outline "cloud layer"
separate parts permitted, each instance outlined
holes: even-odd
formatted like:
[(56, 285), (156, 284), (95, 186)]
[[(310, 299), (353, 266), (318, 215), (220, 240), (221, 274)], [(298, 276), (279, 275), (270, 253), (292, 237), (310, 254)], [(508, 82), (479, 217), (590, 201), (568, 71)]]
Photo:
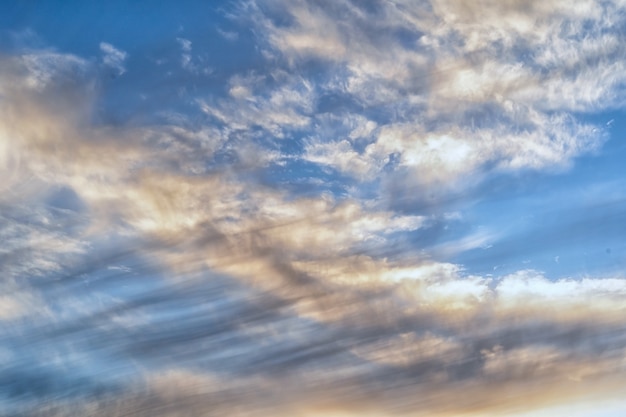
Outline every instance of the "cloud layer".
[[(8, 364), (0, 383), (8, 388), (0, 399), (15, 415), (334, 415), (506, 415), (548, 405), (589, 398), (620, 398), (626, 373), (626, 282), (621, 275), (555, 279), (530, 268), (503, 275), (477, 275), (437, 256), (486, 246), (497, 234), (477, 233), (444, 248), (436, 239), (438, 225), (449, 226), (464, 216), (450, 201), (465, 189), (474, 190), (491, 178), (523, 172), (561, 170), (604, 145), (607, 129), (579, 115), (622, 106), (625, 66), (621, 28), (626, 15), (620, 2), (464, 2), (445, 0), (426, 2), (318, 2), (272, 0), (239, 2), (230, 19), (252, 27), (263, 63), (255, 70), (230, 73), (218, 93), (186, 95), (180, 103), (165, 103), (153, 122), (106, 123), (99, 115), (106, 92), (105, 75), (97, 60), (43, 48), (0, 57), (0, 218), (2, 289), (0, 323), (4, 330), (0, 354)], [(131, 76), (126, 52), (102, 41), (102, 62), (120, 75)], [(179, 65), (195, 77), (212, 77), (192, 59), (192, 41), (177, 36)], [(430, 210), (418, 204), (434, 195)]]

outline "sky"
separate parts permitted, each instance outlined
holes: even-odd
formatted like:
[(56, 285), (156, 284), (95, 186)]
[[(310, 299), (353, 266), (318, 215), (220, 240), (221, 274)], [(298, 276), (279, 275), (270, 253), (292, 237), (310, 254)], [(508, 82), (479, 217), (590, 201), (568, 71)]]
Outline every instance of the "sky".
[(422, 0), (42, 1), (0, 1), (0, 416), (327, 416), (617, 417), (626, 413), (626, 170), (626, 2), (622, 0)]

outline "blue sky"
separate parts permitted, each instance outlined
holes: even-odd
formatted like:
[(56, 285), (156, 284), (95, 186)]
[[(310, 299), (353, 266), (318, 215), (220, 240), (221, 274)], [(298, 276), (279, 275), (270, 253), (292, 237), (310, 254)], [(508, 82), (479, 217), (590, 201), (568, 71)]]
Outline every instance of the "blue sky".
[(0, 407), (10, 415), (221, 415), (425, 415), (434, 416), (567, 415), (612, 416), (624, 409), (626, 277), (626, 178), (624, 173), (626, 117), (626, 5), (622, 1), (420, 0), (369, 1), (245, 0), (216, 2), (25, 1), (0, 4), (0, 292)]

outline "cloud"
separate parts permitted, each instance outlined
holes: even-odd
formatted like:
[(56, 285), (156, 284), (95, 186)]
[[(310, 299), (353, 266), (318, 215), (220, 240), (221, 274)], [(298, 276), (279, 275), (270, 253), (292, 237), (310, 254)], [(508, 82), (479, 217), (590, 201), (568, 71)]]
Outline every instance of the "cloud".
[(333, 136), (315, 130), (303, 156), (308, 161), (326, 165), (361, 180), (367, 181), (391, 171), (408, 168), (421, 184), (451, 184), (490, 167), (505, 170), (542, 170), (567, 165), (577, 156), (595, 150), (606, 138), (602, 128), (577, 121), (571, 112), (587, 112), (614, 107), (623, 101), (623, 72), (624, 53), (617, 28), (622, 15), (619, 3), (609, 2), (600, 6), (592, 2), (579, 2), (575, 8), (560, 2), (547, 4), (510, 2), (494, 4), (488, 2), (467, 6), (455, 1), (434, 1), (431, 5), (402, 2), (371, 2), (366, 6), (347, 1), (324, 4), (301, 1), (288, 3), (277, 0), (263, 3), (247, 2), (248, 9), (269, 54), (289, 68), (303, 72), (312, 59), (321, 66), (323, 75), (316, 82), (317, 106), (325, 95), (334, 94), (344, 98), (343, 106), (356, 101), (364, 111), (378, 113), (377, 130), (367, 146), (357, 145), (340, 133)]
[[(92, 340), (98, 348), (119, 357), (121, 352), (142, 363), (157, 363), (160, 369), (145, 370), (145, 382), (126, 378), (123, 394), (100, 389), (97, 394), (67, 402), (62, 411), (90, 402), (114, 416), (132, 408), (136, 413), (200, 413), (210, 410), (262, 414), (303, 414), (326, 408), (349, 414), (364, 412), (443, 415), (468, 412), (468, 407), (476, 412), (514, 412), (593, 393), (609, 398), (621, 391), (623, 362), (623, 336), (612, 323), (597, 321), (598, 313), (565, 326), (552, 322), (551, 300), (536, 309), (541, 318), (520, 314), (499, 321), (489, 314), (490, 299), (483, 300), (485, 308), (446, 316), (428, 314), (434, 300), (428, 296), (421, 302), (403, 303), (401, 297), (359, 291), (363, 298), (352, 298), (352, 304), (326, 303), (325, 308), (351, 308), (354, 314), (328, 324), (314, 323), (292, 314), (289, 303), (279, 302), (272, 293), (243, 292), (215, 277), (207, 281), (164, 286), (150, 293), (144, 288), (131, 302), (121, 303), (119, 298), (107, 309), (77, 317), (36, 335), (34, 341), (59, 339), (75, 345), (76, 340)], [(112, 318), (126, 310), (134, 317), (145, 317), (125, 328)], [(319, 293), (294, 302), (323, 303)], [(126, 274), (120, 282), (130, 283), (144, 278)], [(351, 299), (344, 289), (334, 301)], [(125, 338), (123, 328), (133, 333), (133, 338)], [(524, 395), (506, 396), (511, 389)], [(76, 331), (82, 337), (69, 337)]]
[(309, 126), (310, 122), (309, 113), (313, 111), (314, 96), (313, 87), (307, 80), (287, 74), (283, 72), (279, 72), (268, 77), (251, 74), (244, 76), (233, 76), (230, 81), (230, 86), (228, 92), (231, 97), (214, 101), (200, 100), (199, 105), (202, 111), (216, 119), (223, 127), (225, 134), (238, 135), (260, 128), (273, 137), (280, 139), (285, 137), (286, 133), (295, 130), (300, 130)]
[(99, 46), (102, 53), (104, 54), (103, 59), (104, 64), (108, 66), (117, 71), (118, 75), (121, 75), (126, 72), (126, 67), (125, 69), (124, 63), (128, 57), (127, 53), (114, 47), (114, 46), (110, 44), (105, 42), (101, 42)]
[(362, 151), (348, 140), (326, 142), (312, 141), (307, 148), (303, 158), (309, 161), (333, 167), (339, 171), (361, 179), (371, 179), (384, 174), (384, 170), (392, 164), (399, 169), (405, 168), (417, 179), (416, 183), (428, 186), (438, 185), (448, 186), (469, 175), (480, 173), (483, 167), (490, 164), (505, 172), (523, 169), (541, 169), (552, 168), (568, 164), (574, 156), (597, 149), (602, 138), (595, 127), (579, 123), (566, 114), (547, 115), (522, 109), (512, 109), (503, 118), (524, 126), (524, 130), (511, 131), (512, 126), (476, 129), (461, 129), (451, 126), (447, 129), (429, 132), (411, 123), (391, 124), (380, 127), (375, 141), (366, 146)]
[(217, 28), (216, 30), (220, 36), (229, 41), (233, 42), (239, 39), (239, 34), (236, 32), (232, 31), (228, 31)]
[[(481, 2), (479, 6), (440, 1), (426, 7), (414, 2), (333, 3), (326, 8), (313, 3), (273, 1), (266, 9), (249, 2), (270, 67), (228, 76), (221, 94), (192, 101), (203, 113), (197, 125), (176, 116), (145, 124), (95, 124), (91, 116), (96, 103), (97, 70), (76, 56), (42, 51), (0, 59), (0, 169), (8, 181), (1, 197), (2, 270), (8, 295), (0, 299), (0, 318), (7, 326), (7, 348), (17, 352), (26, 339), (30, 347), (16, 366), (16, 380), (34, 380), (21, 366), (33, 361), (43, 371), (49, 358), (63, 357), (58, 372), (71, 376), (82, 366), (100, 379), (104, 360), (112, 366), (103, 387), (92, 379), (68, 378), (66, 383), (33, 383), (26, 396), (9, 399), (26, 415), (101, 412), (112, 415), (229, 413), (235, 415), (357, 413), (450, 415), (504, 412), (578, 398), (585, 391), (617, 396), (624, 382), (624, 281), (622, 277), (551, 280), (541, 272), (526, 270), (499, 277), (471, 275), (460, 265), (433, 260), (436, 250), (452, 253), (485, 244), (492, 235), (479, 233), (438, 247), (409, 245), (410, 238), (427, 233), (436, 219), (426, 214), (409, 215), (391, 210), (387, 185), (401, 177), (401, 187), (427, 191), (473, 183), (467, 177), (567, 165), (574, 157), (597, 149), (604, 139), (602, 132), (576, 118), (573, 111), (607, 108), (622, 99), (619, 90), (604, 104), (594, 95), (574, 105), (570, 98), (596, 88), (588, 81), (605, 72), (613, 87), (620, 82), (619, 67), (590, 55), (598, 46), (620, 58), (618, 42), (594, 30), (586, 40), (574, 36), (584, 16), (608, 31), (613, 23), (604, 20), (615, 5), (566, 7), (561, 3)], [(331, 168), (372, 190), (301, 196), (261, 178), (276, 166), (294, 160), (312, 163), (321, 170)], [(126, 54), (103, 42), (104, 62), (122, 74)], [(574, 35), (557, 31), (559, 18), (571, 25)], [(517, 51), (535, 50), (520, 66)], [(30, 400), (39, 393), (57, 409)], [(191, 52), (191, 42), (180, 38), (183, 55)], [(322, 68), (315, 74), (305, 72), (311, 62)], [(286, 18), (280, 26), (273, 20), (275, 12)], [(540, 44), (554, 38), (553, 50)]]
[(178, 44), (179, 42), (180, 47), (183, 52), (181, 58), (181, 64), (183, 68), (189, 69), (192, 67), (191, 60), (192, 43), (190, 40), (182, 38), (177, 38)]
[(61, 54), (47, 51), (40, 53), (26, 54), (21, 56), (19, 61), (28, 74), (22, 81), (29, 87), (38, 90), (42, 89), (54, 82), (60, 81), (54, 78), (60, 76), (67, 76), (71, 74), (78, 76), (84, 73), (87, 67), (86, 61), (73, 55), (67, 54)]
[[(538, 274), (531, 271), (522, 271), (506, 277), (497, 286), (498, 299), (505, 308), (513, 308), (516, 312), (520, 309), (539, 310), (535, 303), (543, 307), (547, 304), (554, 303), (553, 308), (561, 311), (554, 312), (557, 318), (561, 313), (565, 316), (572, 314), (581, 315), (591, 314), (597, 308), (609, 313), (613, 312), (617, 313), (623, 309), (620, 300), (626, 291), (626, 282), (622, 279), (591, 279), (550, 281)], [(589, 303), (589, 301), (597, 297), (603, 298), (602, 304)]]

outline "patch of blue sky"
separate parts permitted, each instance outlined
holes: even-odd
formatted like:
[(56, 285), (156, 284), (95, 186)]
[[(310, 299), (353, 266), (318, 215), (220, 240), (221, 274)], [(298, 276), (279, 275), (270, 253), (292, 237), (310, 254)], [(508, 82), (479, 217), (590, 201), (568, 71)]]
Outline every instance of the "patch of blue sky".
[(507, 179), (479, 194), (477, 203), (467, 207), (465, 213), (475, 227), (485, 228), (494, 232), (496, 236), (488, 249), (474, 249), (470, 252), (459, 254), (450, 260), (463, 264), (470, 271), (481, 273), (508, 263), (508, 270), (525, 267), (541, 270), (554, 278), (566, 276), (585, 276), (597, 273), (608, 275), (619, 273), (624, 266), (624, 246), (623, 241), (626, 197), (622, 191), (624, 184), (621, 167), (626, 148), (620, 142), (618, 126), (612, 132), (612, 137), (598, 153), (577, 158), (572, 169), (551, 173), (532, 173)]
[[(36, 404), (48, 403), (61, 403), (66, 402), (70, 404), (74, 402), (88, 401), (94, 398), (111, 396), (124, 394), (125, 388), (122, 377), (116, 381), (107, 381), (106, 379), (112, 367), (101, 368), (99, 373), (92, 375), (81, 374), (84, 368), (75, 366), (67, 368), (33, 363), (33, 359), (38, 357), (35, 355), (24, 362), (18, 361), (8, 368), (3, 370), (0, 382), (3, 388), (0, 398), (0, 406), (7, 415), (27, 415), (36, 409)], [(128, 376), (124, 381), (129, 382)], [(61, 357), (66, 354), (60, 353)]]
[[(189, 2), (192, 13), (168, 3), (134, 2), (130, 4), (115, 2), (104, 4), (96, 2), (53, 2), (37, 5), (30, 2), (6, 3), (0, 7), (3, 30), (0, 39), (4, 49), (24, 50), (44, 48), (77, 55), (97, 66), (101, 72), (98, 101), (94, 115), (96, 123), (113, 124), (139, 124), (154, 123), (162, 112), (175, 111), (191, 115), (198, 108), (194, 100), (223, 94), (229, 78), (236, 72), (258, 70), (262, 59), (260, 52), (255, 48), (253, 35), (250, 30), (224, 17), (232, 2)], [(99, 46), (104, 42), (126, 54), (123, 73), (101, 63), (103, 53)], [(181, 41), (189, 42), (188, 51), (182, 46)]]
[(279, 164), (274, 164), (260, 173), (260, 179), (269, 186), (289, 191), (292, 198), (307, 197), (313, 197), (328, 193), (339, 200), (345, 198), (350, 195), (350, 188), (356, 185), (353, 179), (324, 166), (297, 158), (286, 158)]

